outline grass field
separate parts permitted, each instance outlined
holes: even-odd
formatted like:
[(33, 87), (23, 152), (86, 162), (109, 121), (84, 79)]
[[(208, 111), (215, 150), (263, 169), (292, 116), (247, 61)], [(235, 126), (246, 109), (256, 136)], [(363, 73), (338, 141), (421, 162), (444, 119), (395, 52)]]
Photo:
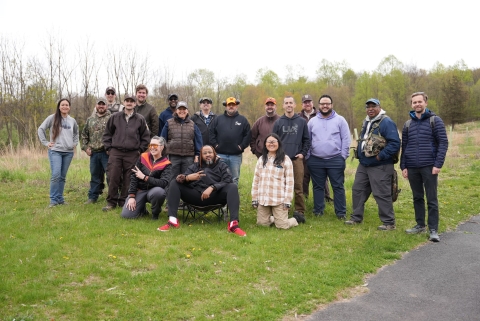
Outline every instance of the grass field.
[[(180, 229), (162, 233), (155, 229), (166, 222), (166, 214), (162, 213), (158, 222), (149, 219), (125, 220), (120, 218), (120, 210), (104, 213), (100, 208), (106, 203), (103, 196), (97, 204), (85, 206), (89, 180), (88, 159), (84, 154), (74, 158), (68, 174), (65, 196), (69, 205), (48, 209), (49, 169), (46, 151), (17, 150), (0, 155), (0, 272), (0, 320), (283, 320), (299, 319), (328, 303), (367, 290), (362, 286), (365, 278), (387, 264), (391, 264), (406, 252), (427, 241), (426, 235), (406, 235), (404, 230), (415, 225), (410, 189), (406, 180), (400, 179), (401, 195), (394, 205), (397, 219), (397, 230), (388, 232), (378, 231), (379, 220), (375, 203), (371, 198), (367, 203), (364, 224), (347, 227), (335, 217), (332, 204), (327, 205), (325, 216), (316, 219), (312, 214), (312, 198), (307, 201), (307, 223), (286, 231), (255, 226), (256, 213), (251, 207), (250, 189), (255, 159), (245, 153), (240, 183), (241, 203), (241, 226), (249, 235), (244, 239), (228, 233), (225, 223), (182, 225)], [(446, 163), (440, 175), (439, 191), (440, 209), (440, 233), (453, 229), (462, 221), (479, 212), (480, 158), (480, 130), (472, 123), (457, 127), (458, 132), (450, 133), (450, 147)], [(357, 162), (349, 160), (346, 174), (347, 208), (351, 211), (351, 189)]]

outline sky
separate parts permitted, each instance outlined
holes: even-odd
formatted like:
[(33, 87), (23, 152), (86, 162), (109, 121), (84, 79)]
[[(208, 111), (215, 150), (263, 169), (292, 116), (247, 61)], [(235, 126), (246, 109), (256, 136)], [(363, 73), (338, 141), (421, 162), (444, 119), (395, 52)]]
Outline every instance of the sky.
[(246, 74), (250, 82), (254, 82), (256, 73), (261, 68), (273, 69), (283, 80), (287, 75), (287, 66), (292, 66), (295, 72), (313, 79), (322, 59), (332, 62), (345, 62), (356, 72), (375, 70), (384, 57), (392, 55), (405, 64), (428, 70), (438, 62), (448, 67), (462, 59), (469, 68), (480, 68), (480, 46), (478, 42), (478, 18), (474, 0), (365, 1), (343, 0), (331, 1), (311, 0), (283, 1), (246, 0), (242, 1), (181, 0), (173, 1), (105, 1), (7, 0), (0, 0), (0, 36), (25, 43), (25, 51), (31, 54), (42, 54), (42, 44), (50, 33), (71, 47), (66, 54), (74, 56), (76, 46), (90, 40), (94, 45), (94, 52), (103, 52), (109, 46), (129, 46), (148, 56), (153, 67), (165, 66), (174, 71), (177, 81), (195, 69), (209, 69), (218, 77), (232, 78), (239, 74)]

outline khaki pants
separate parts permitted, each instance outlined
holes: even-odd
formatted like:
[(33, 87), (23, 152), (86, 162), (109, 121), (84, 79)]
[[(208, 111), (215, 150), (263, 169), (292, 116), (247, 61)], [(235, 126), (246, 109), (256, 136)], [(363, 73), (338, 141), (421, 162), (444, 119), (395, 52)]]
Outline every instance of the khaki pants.
[(257, 211), (257, 224), (263, 226), (269, 226), (272, 222), (269, 218), (273, 215), (274, 220), (273, 221), (276, 227), (282, 229), (287, 229), (299, 225), (295, 218), (288, 218), (288, 209), (284, 209), (283, 204), (275, 206), (265, 206), (259, 205)]

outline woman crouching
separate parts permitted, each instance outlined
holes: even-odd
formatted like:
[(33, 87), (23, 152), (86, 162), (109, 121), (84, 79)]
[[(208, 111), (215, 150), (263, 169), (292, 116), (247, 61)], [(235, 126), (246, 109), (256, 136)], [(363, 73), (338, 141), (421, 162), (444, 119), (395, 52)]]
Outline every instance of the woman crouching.
[(125, 218), (137, 218), (143, 215), (146, 211), (146, 203), (150, 202), (152, 206), (152, 219), (157, 220), (166, 196), (166, 189), (171, 179), (172, 166), (170, 161), (166, 158), (165, 141), (163, 137), (154, 136), (149, 145), (149, 151), (141, 154), (140, 157), (132, 171), (127, 199), (122, 211), (121, 216)]
[(293, 166), (289, 157), (285, 155), (281, 141), (278, 135), (271, 133), (265, 140), (262, 155), (257, 162), (252, 187), (252, 206), (257, 209), (257, 225), (270, 226), (273, 222), (277, 228), (286, 229), (298, 225), (296, 218), (288, 218), (288, 213), (291, 203), (294, 186)]

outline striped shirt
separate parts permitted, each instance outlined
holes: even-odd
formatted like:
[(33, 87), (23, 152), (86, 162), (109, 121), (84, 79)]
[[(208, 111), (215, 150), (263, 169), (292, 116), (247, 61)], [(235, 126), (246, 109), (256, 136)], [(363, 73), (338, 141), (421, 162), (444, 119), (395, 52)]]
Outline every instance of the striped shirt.
[(292, 197), (294, 186), (293, 166), (290, 158), (286, 156), (282, 166), (273, 165), (274, 157), (269, 158), (265, 167), (263, 165), (263, 155), (257, 161), (252, 187), (252, 201), (258, 201), (258, 205), (269, 206), (275, 206), (283, 204), (291, 204)]

